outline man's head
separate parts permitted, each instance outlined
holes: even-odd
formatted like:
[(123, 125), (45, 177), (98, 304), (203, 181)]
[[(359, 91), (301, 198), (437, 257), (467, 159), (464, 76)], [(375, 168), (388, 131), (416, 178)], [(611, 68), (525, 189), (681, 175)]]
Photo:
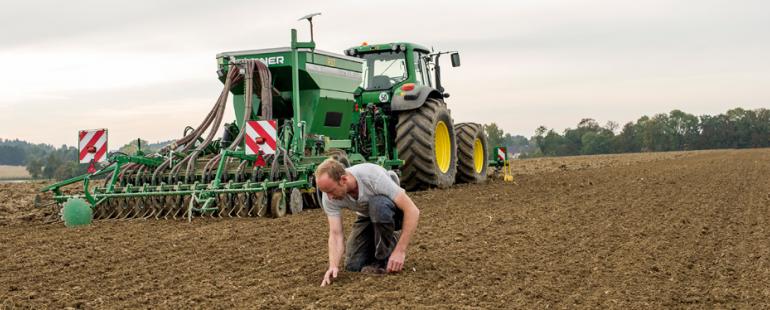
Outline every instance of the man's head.
[(325, 193), (332, 199), (343, 199), (349, 190), (350, 188), (350, 176), (346, 173), (345, 168), (340, 162), (332, 158), (328, 158), (317, 167), (315, 174), (316, 183), (320, 191)]

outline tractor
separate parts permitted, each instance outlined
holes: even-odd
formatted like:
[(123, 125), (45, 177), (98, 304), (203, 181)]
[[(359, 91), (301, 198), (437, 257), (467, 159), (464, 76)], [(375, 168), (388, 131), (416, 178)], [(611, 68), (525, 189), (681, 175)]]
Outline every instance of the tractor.
[[(312, 35), (312, 15), (308, 15), (312, 39), (308, 42), (297, 41), (297, 30), (291, 29), (290, 47), (226, 52), (217, 55), (217, 73), (224, 87), (211, 110), (197, 127), (188, 126), (173, 143), (152, 154), (126, 154), (114, 152), (108, 155), (108, 164), (93, 172), (45, 187), (35, 201), (38, 206), (54, 205), (53, 219), (62, 219), (67, 227), (88, 224), (94, 219), (152, 218), (233, 217), (284, 216), (320, 206), (321, 196), (315, 185), (313, 171), (320, 162), (331, 156), (348, 165), (369, 162), (400, 172), (402, 186), (411, 191), (433, 187), (446, 188), (457, 182), (477, 183), (486, 180), (487, 160), (487, 140), (481, 125), (474, 123), (454, 123), (445, 100), (449, 95), (442, 86), (440, 56), (450, 54), (453, 67), (460, 66), (459, 54), (455, 52), (433, 52), (422, 46), (410, 43), (364, 44), (345, 50), (344, 55), (318, 50)], [(222, 120), (230, 95), (235, 118), (232, 123), (224, 124)], [(63, 191), (64, 186), (82, 184), (82, 192)], [(215, 134), (222, 126), (225, 132), (220, 138)]]
[(450, 97), (441, 84), (441, 68), (439, 60), (441, 55), (450, 54), (452, 67), (460, 66), (459, 52), (441, 52), (431, 53), (426, 47), (413, 43), (397, 42), (382, 44), (364, 44), (346, 50), (344, 54), (363, 59), (363, 83), (353, 92), (360, 121), (353, 135), (352, 151), (360, 154), (366, 159), (380, 163), (387, 168), (400, 169), (402, 184), (408, 191), (432, 187), (446, 188), (457, 182), (477, 183), (486, 180), (487, 158), (487, 140), (481, 125), (476, 123), (454, 123), (445, 99)]

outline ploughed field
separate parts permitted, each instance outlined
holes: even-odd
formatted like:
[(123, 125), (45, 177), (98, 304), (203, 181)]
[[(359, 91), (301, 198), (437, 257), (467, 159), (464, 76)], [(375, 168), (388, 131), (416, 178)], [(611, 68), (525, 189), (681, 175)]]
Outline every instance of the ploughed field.
[[(496, 180), (480, 185), (460, 185), (447, 190), (433, 190), (411, 193), (422, 213), (418, 230), (407, 255), (406, 270), (400, 274), (383, 276), (343, 273), (331, 287), (318, 287), (327, 266), (327, 224), (322, 210), (316, 209), (279, 219), (194, 219), (192, 223), (170, 220), (99, 221), (87, 228), (67, 229), (61, 224), (43, 224), (43, 211), (32, 208), (33, 194), (42, 184), (0, 184), (0, 300), (2, 307), (167, 308), (257, 308), (394, 308), (402, 306), (430, 306), (438, 308), (606, 307), (613, 308), (689, 307), (694, 308), (768, 308), (770, 299), (770, 149), (760, 149), (574, 157), (514, 161), (515, 184)], [(346, 212), (345, 227), (353, 222), (353, 214)]]

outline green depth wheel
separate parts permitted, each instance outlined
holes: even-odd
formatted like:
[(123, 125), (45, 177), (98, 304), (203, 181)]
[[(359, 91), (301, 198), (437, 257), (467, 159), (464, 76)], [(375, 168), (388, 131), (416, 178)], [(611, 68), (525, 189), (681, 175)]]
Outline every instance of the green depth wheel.
[(74, 227), (92, 224), (93, 211), (90, 204), (84, 200), (79, 198), (70, 198), (64, 205), (61, 212), (61, 217), (64, 222), (66, 227)]

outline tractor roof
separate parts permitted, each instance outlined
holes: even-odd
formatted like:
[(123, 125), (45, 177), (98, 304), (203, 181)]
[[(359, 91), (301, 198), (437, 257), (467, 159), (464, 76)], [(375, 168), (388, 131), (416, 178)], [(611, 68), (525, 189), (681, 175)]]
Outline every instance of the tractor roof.
[(397, 42), (378, 44), (368, 44), (365, 42), (361, 45), (350, 48), (354, 50), (358, 53), (376, 52), (384, 50), (402, 50), (411, 47), (412, 49), (427, 53), (431, 52), (429, 49), (421, 45), (413, 43), (403, 42)]

